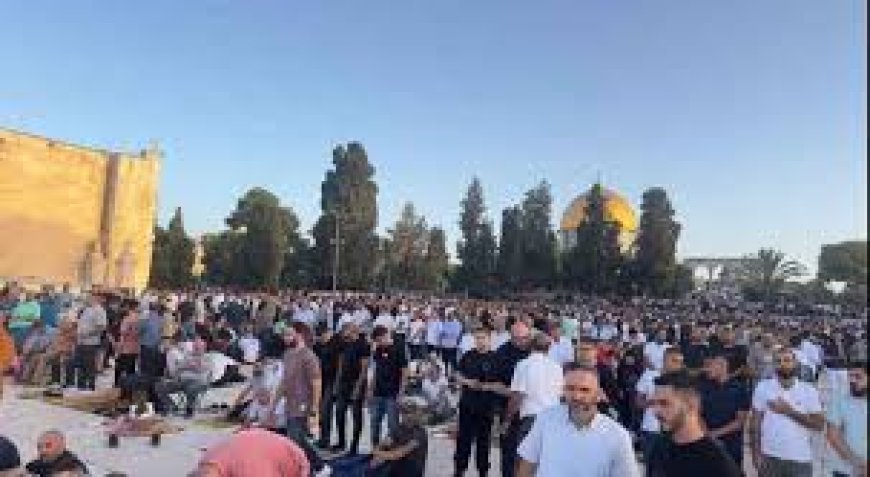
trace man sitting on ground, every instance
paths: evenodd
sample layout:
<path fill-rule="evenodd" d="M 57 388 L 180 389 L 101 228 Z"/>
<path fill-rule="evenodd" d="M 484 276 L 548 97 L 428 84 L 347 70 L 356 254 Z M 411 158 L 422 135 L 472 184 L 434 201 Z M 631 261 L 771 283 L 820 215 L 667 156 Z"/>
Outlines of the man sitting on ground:
<path fill-rule="evenodd" d="M 77 475 L 76 473 L 84 475 L 88 473 L 86 466 L 72 453 L 66 448 L 65 437 L 60 431 L 55 430 L 51 430 L 42 434 L 37 441 L 37 448 L 38 458 L 27 464 L 26 468 L 27 472 L 36 476 L 43 477 L 55 476 L 60 473 L 67 472 Z"/>
<path fill-rule="evenodd" d="M 424 477 L 428 448 L 428 440 L 426 431 L 423 425 L 425 403 L 420 398 L 406 397 L 401 400 L 399 404 L 400 422 L 395 432 L 391 433 L 388 440 L 373 450 L 370 465 L 369 475 L 373 477 Z"/>
<path fill-rule="evenodd" d="M 205 343 L 198 339 L 194 344 L 193 352 L 181 358 L 176 366 L 168 365 L 167 373 L 168 377 L 157 383 L 156 392 L 160 405 L 160 410 L 165 413 L 178 407 L 171 398 L 172 394 L 181 392 L 185 395 L 185 417 L 189 418 L 193 417 L 200 395 L 207 390 L 211 379 L 211 368 L 205 352 Z"/>

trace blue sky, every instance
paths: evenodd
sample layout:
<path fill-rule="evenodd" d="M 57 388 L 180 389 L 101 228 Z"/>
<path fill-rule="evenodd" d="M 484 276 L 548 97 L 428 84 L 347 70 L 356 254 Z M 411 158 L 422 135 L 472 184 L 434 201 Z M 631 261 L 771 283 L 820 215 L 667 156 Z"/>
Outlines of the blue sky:
<path fill-rule="evenodd" d="M 0 125 L 101 147 L 137 150 L 155 139 L 165 151 L 159 199 L 161 222 L 180 205 L 193 232 L 216 230 L 246 188 L 264 185 L 295 209 L 307 231 L 319 214 L 319 189 L 334 143 L 361 140 L 377 170 L 381 229 L 394 221 L 403 202 L 412 201 L 431 223 L 444 226 L 455 241 L 460 199 L 471 176 L 480 175 L 492 219 L 542 178 L 552 182 L 557 221 L 563 207 L 601 174 L 603 181 L 638 205 L 643 189 L 659 184 L 668 190 L 683 226 L 680 255 L 739 255 L 774 245 L 814 267 L 820 244 L 867 235 L 866 4 L 863 0 L 665 0 L 661 1 L 553 0 L 459 0 L 203 1 L 151 0 L 143 2 L 5 0 L 0 31 Z"/>

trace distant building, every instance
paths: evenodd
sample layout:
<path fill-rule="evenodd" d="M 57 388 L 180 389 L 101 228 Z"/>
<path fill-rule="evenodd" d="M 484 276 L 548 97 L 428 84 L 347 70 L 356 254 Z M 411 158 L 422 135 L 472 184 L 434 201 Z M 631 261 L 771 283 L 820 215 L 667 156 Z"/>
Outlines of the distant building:
<path fill-rule="evenodd" d="M 109 151 L 67 143 L 18 131 L 0 128 L 0 263 L 0 281 L 17 281 L 23 284 L 70 284 L 76 287 L 89 288 L 94 286 L 141 289 L 146 286 L 150 272 L 160 153 L 155 146 L 135 154 Z"/>
<path fill-rule="evenodd" d="M 621 195 L 609 189 L 603 188 L 603 194 L 605 202 L 605 216 L 607 220 L 614 222 L 619 226 L 620 233 L 619 238 L 620 246 L 625 253 L 631 248 L 638 229 L 638 218 L 631 204 Z M 561 219 L 558 238 L 560 249 L 564 251 L 569 249 L 576 244 L 576 232 L 585 219 L 587 202 L 590 190 L 575 198 L 566 209 Z"/>

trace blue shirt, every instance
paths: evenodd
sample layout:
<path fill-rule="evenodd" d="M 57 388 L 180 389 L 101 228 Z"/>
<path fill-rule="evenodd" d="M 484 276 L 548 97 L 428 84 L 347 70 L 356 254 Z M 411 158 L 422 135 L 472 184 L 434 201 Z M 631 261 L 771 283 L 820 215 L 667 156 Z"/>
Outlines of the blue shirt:
<path fill-rule="evenodd" d="M 456 320 L 448 320 L 441 323 L 440 338 L 440 346 L 447 348 L 457 348 L 462 331 L 462 324 Z"/>
<path fill-rule="evenodd" d="M 163 320 L 159 313 L 153 311 L 149 311 L 144 319 L 141 320 L 139 324 L 140 336 L 140 345 L 151 348 L 155 348 L 160 345 L 162 338 Z"/>
<path fill-rule="evenodd" d="M 867 448 L 868 444 L 867 437 L 867 397 L 857 398 L 848 394 L 835 397 L 829 409 L 827 418 L 830 424 L 840 429 L 849 448 L 857 455 L 867 461 Z"/>

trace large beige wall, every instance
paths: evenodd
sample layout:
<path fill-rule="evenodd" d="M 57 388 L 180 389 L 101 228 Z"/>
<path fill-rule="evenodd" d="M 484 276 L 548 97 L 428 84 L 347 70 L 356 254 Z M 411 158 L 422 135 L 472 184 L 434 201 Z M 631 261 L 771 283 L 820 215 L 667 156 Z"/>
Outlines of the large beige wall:
<path fill-rule="evenodd" d="M 116 196 L 109 222 L 112 227 L 107 236 L 102 236 L 107 170 L 113 153 L 54 141 L 0 128 L 0 277 L 42 283 L 70 283 L 84 286 L 83 268 L 89 247 L 96 243 L 109 245 L 102 259 L 106 269 L 97 273 L 96 282 L 111 286 L 120 285 L 140 288 L 146 285 L 150 266 L 152 230 L 155 218 L 158 159 L 156 154 L 144 153 L 140 156 L 119 155 L 117 180 L 114 185 Z M 116 262 L 128 241 L 133 257 L 133 283 L 118 283 Z"/>

